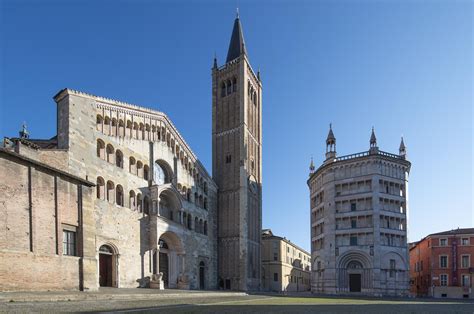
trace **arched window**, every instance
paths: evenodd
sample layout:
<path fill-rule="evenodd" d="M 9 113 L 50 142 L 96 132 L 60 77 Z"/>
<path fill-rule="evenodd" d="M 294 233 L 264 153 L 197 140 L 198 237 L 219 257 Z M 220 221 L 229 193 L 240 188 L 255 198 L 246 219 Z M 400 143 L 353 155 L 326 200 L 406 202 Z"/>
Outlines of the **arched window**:
<path fill-rule="evenodd" d="M 194 229 L 197 233 L 198 232 L 199 226 L 199 221 L 197 217 L 195 217 L 194 224 Z"/>
<path fill-rule="evenodd" d="M 201 194 L 199 197 L 199 206 L 202 207 L 203 207 L 203 197 Z"/>
<path fill-rule="evenodd" d="M 131 138 L 132 136 L 133 130 L 132 132 L 133 127 L 132 122 L 129 120 L 127 120 L 126 125 L 126 136 Z"/>
<path fill-rule="evenodd" d="M 144 125 L 145 124 L 141 123 L 139 125 L 139 136 L 138 138 L 143 140 L 145 137 L 145 132 Z"/>
<path fill-rule="evenodd" d="M 142 210 L 142 197 L 141 193 L 138 193 L 137 196 L 137 209 L 141 214 Z"/>
<path fill-rule="evenodd" d="M 197 192 L 195 192 L 194 195 L 194 202 L 196 206 L 199 206 L 199 196 Z"/>
<path fill-rule="evenodd" d="M 234 76 L 232 84 L 233 92 L 236 92 L 237 90 L 237 81 L 235 77 Z"/>
<path fill-rule="evenodd" d="M 226 86 L 224 82 L 222 82 L 221 87 L 221 97 L 225 97 L 226 95 Z"/>
<path fill-rule="evenodd" d="M 123 153 L 119 150 L 117 150 L 115 154 L 115 162 L 117 167 L 122 168 L 123 168 Z"/>
<path fill-rule="evenodd" d="M 105 152 L 105 143 L 100 139 L 98 139 L 97 142 L 97 157 L 98 157 L 104 160 L 106 159 Z"/>
<path fill-rule="evenodd" d="M 139 177 L 143 177 L 143 163 L 141 161 L 137 161 L 137 174 Z"/>
<path fill-rule="evenodd" d="M 125 135 L 125 125 L 123 120 L 121 119 L 119 119 L 119 124 L 118 122 L 119 130 L 119 134 L 118 132 L 119 137 L 124 137 Z"/>
<path fill-rule="evenodd" d="M 227 89 L 226 93 L 227 95 L 231 94 L 232 90 L 232 84 L 230 80 L 227 80 L 226 85 Z"/>
<path fill-rule="evenodd" d="M 148 165 L 144 165 L 143 170 L 143 177 L 145 180 L 149 180 L 149 167 Z"/>
<path fill-rule="evenodd" d="M 143 208 L 145 210 L 143 210 L 145 214 L 149 214 L 150 202 L 149 197 L 147 196 L 144 197 Z"/>
<path fill-rule="evenodd" d="M 189 187 L 187 190 L 186 197 L 187 201 L 189 201 L 190 203 L 191 199 L 191 190 Z"/>
<path fill-rule="evenodd" d="M 256 105 L 257 103 L 257 94 L 258 93 L 254 92 L 253 97 L 253 104 Z"/>
<path fill-rule="evenodd" d="M 103 178 L 101 177 L 97 177 L 97 184 L 96 186 L 97 198 L 100 199 L 104 200 L 105 198 L 105 182 Z"/>
<path fill-rule="evenodd" d="M 116 118 L 112 118 L 111 123 L 111 133 L 109 133 L 113 136 L 116 136 L 117 134 L 117 120 Z"/>
<path fill-rule="evenodd" d="M 133 125 L 133 130 L 134 128 L 133 136 L 131 137 L 138 139 L 139 137 L 139 126 L 137 122 L 136 121 Z"/>
<path fill-rule="evenodd" d="M 132 189 L 129 193 L 129 208 L 133 210 L 136 210 L 136 198 L 135 193 Z"/>
<path fill-rule="evenodd" d="M 133 174 L 136 174 L 136 162 L 134 157 L 130 157 L 129 160 L 129 172 Z"/>
<path fill-rule="evenodd" d="M 149 124 L 145 124 L 145 137 L 144 139 L 148 141 L 150 140 L 150 126 Z"/>
<path fill-rule="evenodd" d="M 124 198 L 123 187 L 121 185 L 117 185 L 116 190 L 116 204 L 120 206 L 124 206 Z"/>
<path fill-rule="evenodd" d="M 203 229 L 204 235 L 207 235 L 207 221 L 204 221 L 204 231 Z"/>
<path fill-rule="evenodd" d="M 203 208 L 206 209 L 208 209 L 207 198 L 204 198 Z"/>
<path fill-rule="evenodd" d="M 188 214 L 187 219 L 187 227 L 190 231 L 192 228 L 192 215 L 190 214 Z"/>
<path fill-rule="evenodd" d="M 109 202 L 114 203 L 115 195 L 115 186 L 113 182 L 111 181 L 107 181 L 107 199 Z"/>
<path fill-rule="evenodd" d="M 99 113 L 96 118 L 96 126 L 98 131 L 102 131 L 103 118 Z"/>
<path fill-rule="evenodd" d="M 203 221 L 201 218 L 199 221 L 199 231 L 197 232 L 202 233 L 203 233 L 203 228 L 204 230 L 203 225 Z"/>
<path fill-rule="evenodd" d="M 107 161 L 111 163 L 114 163 L 114 147 L 110 144 L 108 144 L 106 148 L 107 157 Z"/>
<path fill-rule="evenodd" d="M 107 116 L 105 116 L 104 120 L 103 133 L 108 135 L 110 131 L 110 118 Z"/>
<path fill-rule="evenodd" d="M 151 130 L 152 133 L 151 138 L 150 140 L 152 141 L 156 141 L 158 140 L 157 133 L 157 129 L 155 125 L 152 125 Z"/>

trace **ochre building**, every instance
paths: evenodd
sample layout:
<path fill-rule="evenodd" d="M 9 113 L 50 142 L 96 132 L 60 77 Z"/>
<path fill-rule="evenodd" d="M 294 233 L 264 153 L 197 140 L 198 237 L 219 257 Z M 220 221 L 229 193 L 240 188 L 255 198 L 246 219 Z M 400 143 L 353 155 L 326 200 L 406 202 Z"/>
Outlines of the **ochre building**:
<path fill-rule="evenodd" d="M 474 257 L 474 228 L 466 228 L 464 229 L 457 229 L 431 234 L 421 240 L 410 245 L 410 281 L 412 294 L 416 296 L 430 296 L 438 298 L 474 298 L 474 294 L 472 290 L 472 281 L 474 277 L 474 265 L 472 261 Z"/>
<path fill-rule="evenodd" d="M 326 142 L 326 160 L 316 171 L 312 160 L 310 167 L 310 177 L 307 182 L 310 190 L 312 275 L 311 284 L 313 293 L 385 295 L 406 295 L 409 291 L 409 268 L 407 238 L 408 185 L 408 176 L 411 166 L 406 157 L 406 150 L 402 139 L 398 155 L 379 150 L 373 128 L 370 140 L 370 149 L 364 152 L 340 157 L 336 156 L 336 139 L 331 127 Z"/>
<path fill-rule="evenodd" d="M 282 292 L 289 291 L 310 291 L 311 266 L 311 255 L 303 249 L 290 241 L 286 238 L 274 235 L 270 229 L 264 229 L 262 233 L 262 289 L 266 291 Z"/>
<path fill-rule="evenodd" d="M 3 232 L 0 237 L 0 290 L 41 290 L 64 289 L 96 290 L 99 286 L 122 287 L 151 287 L 158 288 L 255 290 L 260 288 L 261 174 L 261 81 L 251 68 L 245 48 L 239 17 L 235 21 L 226 63 L 218 68 L 216 59 L 212 68 L 213 156 L 213 178 L 207 171 L 167 115 L 159 111 L 70 89 L 62 89 L 54 97 L 57 107 L 57 134 L 49 140 L 31 139 L 24 128 L 18 138 L 6 138 L 0 150 L 0 212 Z"/>

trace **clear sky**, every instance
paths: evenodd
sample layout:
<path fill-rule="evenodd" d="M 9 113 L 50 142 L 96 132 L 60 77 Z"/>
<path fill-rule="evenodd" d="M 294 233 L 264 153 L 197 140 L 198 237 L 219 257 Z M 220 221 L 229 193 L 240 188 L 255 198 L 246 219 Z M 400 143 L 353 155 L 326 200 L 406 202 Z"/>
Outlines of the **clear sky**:
<path fill-rule="evenodd" d="M 213 55 L 217 54 L 219 66 L 225 60 L 237 4 L 238 5 L 249 57 L 255 70 L 261 69 L 263 84 L 263 226 L 307 249 L 310 245 L 310 223 L 309 192 L 306 183 L 311 154 L 317 166 L 323 161 L 328 124 L 332 121 L 339 156 L 368 150 L 371 126 L 375 126 L 380 149 L 396 153 L 403 133 L 412 165 L 409 188 L 409 240 L 414 241 L 430 233 L 461 227 L 473 227 L 473 5 L 471 1 L 227 1 L 16 1 L 0 0 L 0 136 L 16 136 L 22 122 L 26 121 L 33 138 L 49 138 L 56 134 L 56 107 L 52 98 L 60 89 L 67 87 L 160 110 L 169 116 L 206 167 L 211 172 L 211 71 Z"/>

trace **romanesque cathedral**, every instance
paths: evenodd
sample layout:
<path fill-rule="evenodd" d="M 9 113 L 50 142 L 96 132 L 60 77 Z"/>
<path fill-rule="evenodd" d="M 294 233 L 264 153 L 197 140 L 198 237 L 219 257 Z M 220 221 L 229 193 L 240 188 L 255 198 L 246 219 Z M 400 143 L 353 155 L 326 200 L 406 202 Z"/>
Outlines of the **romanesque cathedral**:
<path fill-rule="evenodd" d="M 261 268 L 262 187 L 261 140 L 262 86 L 259 75 L 253 71 L 247 55 L 239 17 L 234 22 L 226 63 L 220 67 L 215 59 L 212 71 L 212 177 L 207 171 L 166 114 L 162 112 L 70 89 L 60 90 L 54 97 L 57 107 L 57 134 L 50 139 L 31 139 L 25 128 L 18 137 L 5 138 L 0 153 L 0 207 L 2 230 L 0 237 L 0 259 L 4 268 L 0 282 L 0 290 L 32 290 L 65 289 L 96 290 L 99 286 L 204 289 L 256 290 L 260 288 Z"/>

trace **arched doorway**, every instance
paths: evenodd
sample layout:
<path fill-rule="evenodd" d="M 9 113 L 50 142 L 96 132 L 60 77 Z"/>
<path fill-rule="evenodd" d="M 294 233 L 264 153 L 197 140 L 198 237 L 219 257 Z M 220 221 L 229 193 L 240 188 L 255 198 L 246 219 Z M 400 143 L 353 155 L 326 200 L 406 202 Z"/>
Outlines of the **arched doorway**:
<path fill-rule="evenodd" d="M 202 260 L 199 264 L 199 289 L 204 290 L 205 288 L 205 264 Z"/>
<path fill-rule="evenodd" d="M 184 272 L 184 253 L 181 241 L 175 233 L 168 231 L 159 236 L 158 249 L 155 256 L 154 261 L 155 262 L 154 269 L 163 274 L 162 280 L 165 288 L 177 288 L 179 279 Z"/>
<path fill-rule="evenodd" d="M 362 292 L 370 292 L 373 286 L 372 266 L 370 258 L 365 252 L 352 250 L 354 251 L 348 251 L 339 258 L 337 271 L 338 277 L 338 291 L 343 292 L 359 293 Z"/>
<path fill-rule="evenodd" d="M 115 259 L 116 255 L 112 247 L 108 245 L 102 245 L 99 249 L 99 285 L 102 287 L 115 287 L 116 285 L 115 275 L 116 263 Z"/>

